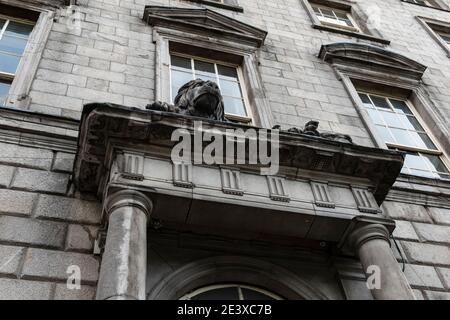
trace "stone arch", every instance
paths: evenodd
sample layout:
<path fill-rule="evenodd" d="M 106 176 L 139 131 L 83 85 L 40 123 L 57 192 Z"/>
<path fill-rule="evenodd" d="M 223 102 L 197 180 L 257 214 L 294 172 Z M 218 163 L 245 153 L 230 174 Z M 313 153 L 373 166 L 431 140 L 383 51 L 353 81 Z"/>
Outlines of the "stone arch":
<path fill-rule="evenodd" d="M 146 299 L 153 300 L 170 300 L 177 299 L 192 290 L 205 286 L 217 283 L 237 282 L 255 286 L 275 293 L 286 299 L 293 300 L 328 300 L 329 298 L 319 290 L 297 275 L 281 267 L 269 262 L 253 258 L 237 256 L 218 256 L 195 261 L 184 266 L 175 271 L 158 283 L 148 294 Z"/>

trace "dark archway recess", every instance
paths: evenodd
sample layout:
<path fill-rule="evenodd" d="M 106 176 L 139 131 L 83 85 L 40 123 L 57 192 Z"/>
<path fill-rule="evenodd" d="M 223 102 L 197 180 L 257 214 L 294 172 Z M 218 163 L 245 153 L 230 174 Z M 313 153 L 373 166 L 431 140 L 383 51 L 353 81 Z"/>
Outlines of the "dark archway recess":
<path fill-rule="evenodd" d="M 328 300 L 328 297 L 319 290 L 310 285 L 306 280 L 281 267 L 271 263 L 257 259 L 239 256 L 217 256 L 192 262 L 180 268 L 162 280 L 155 286 L 151 290 L 147 295 L 147 300 L 170 300 L 177 299 L 194 290 L 206 286 L 224 283 L 240 283 L 261 288 L 271 292 L 283 298 L 290 300 Z"/>

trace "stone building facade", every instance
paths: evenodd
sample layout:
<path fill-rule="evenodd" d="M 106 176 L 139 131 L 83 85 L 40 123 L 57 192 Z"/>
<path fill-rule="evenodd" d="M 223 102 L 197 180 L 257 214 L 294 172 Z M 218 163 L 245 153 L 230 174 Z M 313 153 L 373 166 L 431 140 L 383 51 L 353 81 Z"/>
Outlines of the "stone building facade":
<path fill-rule="evenodd" d="M 0 109 L 0 299 L 192 299 L 214 295 L 295 299 L 450 299 L 450 4 L 449 0 L 422 1 L 390 0 L 194 0 L 0 0 L 0 90 L 2 105 Z M 194 133 L 194 118 L 144 109 L 152 101 L 172 102 L 181 84 L 196 77 L 215 78 L 221 87 L 228 122 L 203 121 L 208 129 L 280 128 L 280 172 L 266 178 L 247 166 L 195 166 L 169 162 L 171 133 L 179 127 Z M 293 127 L 301 129 L 311 120 L 319 121 L 318 131 L 350 135 L 354 144 L 321 135 L 286 131 Z M 381 268 L 381 288 L 367 288 L 365 272 L 374 266 Z M 70 289 L 73 277 L 73 266 L 80 268 L 81 289 Z"/>

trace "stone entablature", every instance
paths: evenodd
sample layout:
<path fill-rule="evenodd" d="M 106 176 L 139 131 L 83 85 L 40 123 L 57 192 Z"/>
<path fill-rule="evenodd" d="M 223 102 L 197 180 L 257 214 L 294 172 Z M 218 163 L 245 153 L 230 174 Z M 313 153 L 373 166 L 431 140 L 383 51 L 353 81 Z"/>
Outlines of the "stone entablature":
<path fill-rule="evenodd" d="M 254 236 L 261 234 L 274 234 L 290 237 L 330 241 L 339 241 L 352 218 L 359 215 L 380 213 L 379 206 L 399 173 L 403 162 L 403 154 L 393 151 L 369 148 L 307 135 L 282 132 L 280 136 L 280 170 L 276 178 L 283 179 L 275 191 L 273 181 L 260 174 L 260 168 L 246 165 L 220 166 L 196 165 L 173 163 L 170 158 L 171 151 L 176 142 L 171 141 L 172 132 L 181 127 L 193 134 L 194 122 L 198 118 L 156 111 L 146 111 L 105 104 L 86 105 L 82 119 L 79 148 L 75 169 L 75 178 L 79 190 L 104 196 L 118 189 L 138 189 L 149 194 L 155 204 L 151 217 L 171 226 L 184 229 L 200 227 L 204 229 L 220 223 L 223 230 L 238 230 Z M 202 122 L 205 129 L 209 126 L 225 133 L 225 129 L 247 128 L 251 127 L 236 124 L 206 120 Z"/>

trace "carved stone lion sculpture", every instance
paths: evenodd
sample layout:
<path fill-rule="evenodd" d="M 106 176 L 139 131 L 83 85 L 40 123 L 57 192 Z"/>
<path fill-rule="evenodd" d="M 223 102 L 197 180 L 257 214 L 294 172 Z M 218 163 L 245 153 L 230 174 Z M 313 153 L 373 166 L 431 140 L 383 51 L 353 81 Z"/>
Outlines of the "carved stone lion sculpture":
<path fill-rule="evenodd" d="M 320 133 L 318 130 L 319 122 L 317 121 L 310 121 L 306 124 L 304 129 L 292 128 L 288 130 L 287 131 L 287 132 L 295 134 L 302 134 L 314 136 L 319 137 L 330 140 L 346 143 L 350 143 L 354 144 L 352 139 L 349 135 L 334 133 Z M 278 125 L 272 129 L 276 129 L 280 130 L 282 128 Z"/>
<path fill-rule="evenodd" d="M 177 95 L 174 100 L 174 105 L 160 102 L 155 102 L 146 106 L 146 109 L 161 111 L 172 112 L 215 120 L 224 121 L 224 108 L 223 99 L 218 86 L 215 82 L 209 81 L 204 81 L 200 79 L 196 79 L 184 84 L 179 90 Z"/>

